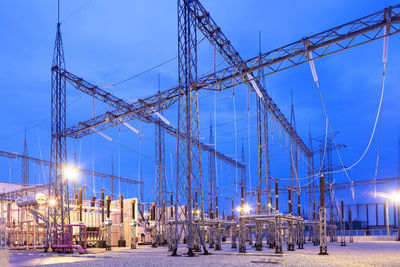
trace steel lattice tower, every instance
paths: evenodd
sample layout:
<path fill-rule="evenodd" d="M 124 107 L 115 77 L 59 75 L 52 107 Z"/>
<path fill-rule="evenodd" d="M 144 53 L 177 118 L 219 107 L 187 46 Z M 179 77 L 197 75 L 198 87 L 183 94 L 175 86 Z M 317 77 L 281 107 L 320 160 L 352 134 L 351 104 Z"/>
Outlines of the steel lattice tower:
<path fill-rule="evenodd" d="M 309 175 L 308 184 L 308 218 L 314 220 L 316 220 L 316 209 L 315 190 L 315 181 L 316 177 L 312 175 L 316 174 L 315 173 L 314 168 L 314 159 L 313 152 L 312 156 L 308 158 L 308 177 Z M 313 151 L 312 138 L 311 129 L 311 125 L 309 125 L 309 149 L 311 152 Z"/>
<path fill-rule="evenodd" d="M 163 233 L 166 221 L 165 220 L 165 215 L 164 211 L 166 200 L 166 189 L 165 156 L 165 133 L 163 129 L 158 122 L 155 126 L 155 148 L 156 170 L 156 176 L 155 201 L 158 212 L 157 218 L 158 224 L 159 235 L 161 236 Z M 162 114 L 162 112 L 159 113 Z"/>
<path fill-rule="evenodd" d="M 49 198 L 56 200 L 56 204 L 52 207 L 49 208 L 49 226 L 47 229 L 47 242 L 46 246 L 48 249 L 50 242 L 55 239 L 50 238 L 52 229 L 57 225 L 62 225 L 69 224 L 69 211 L 68 181 L 63 179 L 62 167 L 66 165 L 67 158 L 66 143 L 66 137 L 59 134 L 65 130 L 66 126 L 66 79 L 62 76 L 62 72 L 65 68 L 65 64 L 60 23 L 58 19 L 56 37 L 51 71 L 51 145 L 50 158 L 49 193 Z"/>
<path fill-rule="evenodd" d="M 25 132 L 25 136 L 23 150 L 23 155 L 24 157 L 22 159 L 22 184 L 25 185 L 29 185 L 29 161 L 27 157 L 28 157 L 28 151 L 26 135 L 26 130 Z"/>
<path fill-rule="evenodd" d="M 178 131 L 184 134 L 184 138 L 178 135 L 177 142 L 177 166 L 176 197 L 175 208 L 176 212 L 175 223 L 175 245 L 173 255 L 177 252 L 180 236 L 178 224 L 185 228 L 186 238 L 189 256 L 194 256 L 193 250 L 195 235 L 199 234 L 204 250 L 206 251 L 204 243 L 204 227 L 200 230 L 200 224 L 204 225 L 204 217 L 201 158 L 199 117 L 198 106 L 198 96 L 195 82 L 197 78 L 197 24 L 196 19 L 192 18 L 191 10 L 196 10 L 196 0 L 178 0 L 178 57 L 179 89 L 183 95 L 179 98 L 178 105 Z M 193 213 L 193 207 L 197 207 L 201 212 L 198 214 Z M 194 197 L 196 191 L 200 194 L 200 199 Z M 194 223 L 194 216 L 199 216 L 198 222 Z M 197 141 L 192 145 L 193 137 Z M 185 204 L 187 213 L 185 217 Z"/>
<path fill-rule="evenodd" d="M 258 95 L 256 95 L 257 121 L 257 189 L 260 193 L 260 200 L 259 198 L 260 206 L 262 202 L 262 193 L 265 184 L 265 188 L 266 196 L 267 210 L 270 211 L 269 204 L 273 205 L 272 204 L 272 198 L 270 180 L 269 155 L 269 138 L 268 133 L 268 113 L 267 109 L 265 105 L 268 105 L 268 101 L 264 104 Z M 262 77 L 257 80 L 259 84 L 262 88 L 266 88 L 266 80 L 264 76 L 264 70 L 262 69 L 258 71 L 258 76 Z M 259 55 L 261 58 L 261 34 L 259 31 Z"/>
<path fill-rule="evenodd" d="M 208 210 L 209 214 L 214 211 L 215 206 L 216 207 L 215 203 L 216 187 L 216 177 L 215 158 L 215 154 L 210 152 L 208 154 L 208 179 L 209 183 L 208 202 L 209 205 Z M 210 120 L 210 123 L 209 144 L 215 146 L 213 134 L 213 130 L 212 125 Z"/>
<path fill-rule="evenodd" d="M 246 181 L 247 181 L 246 176 L 246 168 L 241 168 L 241 184 L 243 184 L 244 194 L 244 201 L 246 201 L 246 190 L 247 186 Z M 241 163 L 244 164 L 245 164 L 245 156 L 244 147 L 242 143 L 241 158 Z"/>
<path fill-rule="evenodd" d="M 111 199 L 114 200 L 115 198 L 115 182 L 113 177 L 111 177 Z M 111 175 L 114 176 L 114 164 L 113 157 L 112 155 L 111 162 Z"/>
<path fill-rule="evenodd" d="M 316 139 L 320 143 L 317 151 L 320 155 L 320 167 L 321 171 L 327 179 L 328 184 L 333 184 L 333 171 L 339 169 L 343 168 L 343 166 L 334 164 L 333 161 L 333 157 L 332 152 L 338 149 L 347 147 L 343 144 L 335 144 L 333 138 L 338 132 L 332 134 L 325 137 L 325 135 L 320 137 Z M 326 193 L 328 196 L 328 207 L 331 211 L 330 216 L 330 224 L 335 224 L 335 222 L 340 220 L 339 212 L 336 203 L 335 197 L 332 190 L 328 189 Z M 325 138 L 326 140 L 326 147 L 325 144 Z"/>
<path fill-rule="evenodd" d="M 291 188 L 294 188 L 294 179 L 296 179 L 298 193 L 299 193 L 300 187 L 298 179 L 297 180 L 298 174 L 298 151 L 297 146 L 294 145 L 292 141 L 290 143 L 290 164 Z M 296 124 L 294 108 L 293 101 L 293 94 L 291 91 L 291 111 L 290 122 L 293 128 L 296 130 Z"/>

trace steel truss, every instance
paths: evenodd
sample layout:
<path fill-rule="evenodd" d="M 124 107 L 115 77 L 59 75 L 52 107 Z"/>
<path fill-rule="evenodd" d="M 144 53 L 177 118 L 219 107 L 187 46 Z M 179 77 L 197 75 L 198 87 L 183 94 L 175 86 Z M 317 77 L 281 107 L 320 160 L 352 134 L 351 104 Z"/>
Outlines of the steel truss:
<path fill-rule="evenodd" d="M 155 196 L 156 210 L 159 212 L 156 214 L 157 226 L 157 232 L 159 244 L 160 245 L 164 244 L 167 238 L 166 237 L 166 204 L 167 200 L 166 195 L 166 178 L 165 151 L 165 133 L 163 129 L 158 122 L 155 126 L 155 148 L 156 170 L 156 181 Z"/>
<path fill-rule="evenodd" d="M 263 68 L 268 70 L 261 75 L 266 76 L 307 62 L 312 59 L 316 59 L 373 41 L 384 37 L 383 27 L 388 27 L 387 35 L 390 36 L 399 32 L 400 14 L 400 5 L 396 5 L 364 17 L 311 36 L 262 54 L 243 62 L 249 67 L 239 69 L 235 64 L 214 73 L 199 78 L 197 82 L 197 90 L 203 89 L 210 90 L 224 90 L 249 81 L 238 78 Z M 83 132 L 82 136 L 90 133 L 95 126 L 99 131 L 120 123 L 119 119 L 129 116 L 124 120 L 140 118 L 140 112 L 153 113 L 153 109 L 158 106 L 157 97 L 163 99 L 162 107 L 167 108 L 177 101 L 182 92 L 176 87 L 139 101 L 135 104 L 136 108 L 125 109 L 121 107 L 75 126 L 67 129 L 63 134 L 70 136 Z M 306 156 L 310 157 L 312 153 L 304 144 L 287 121 L 278 109 L 275 104 L 270 103 L 269 108 L 275 110 L 273 117 L 279 121 L 286 121 L 281 126 L 295 142 L 295 143 Z M 221 33 L 218 26 L 215 31 L 211 29 L 207 38 L 217 40 L 219 45 L 215 47 L 220 51 L 225 50 L 237 51 L 231 49 L 230 43 L 226 38 L 220 39 Z M 85 88 L 85 83 L 81 78 L 71 76 L 74 86 L 87 90 L 89 95 L 96 91 L 100 91 L 99 97 L 106 97 L 110 94 L 95 86 Z M 199 24 L 206 33 L 206 27 L 212 19 L 203 7 L 198 8 L 204 13 L 197 19 L 204 22 Z M 262 77 L 254 76 L 249 82 Z M 68 80 L 69 72 L 63 72 Z M 222 55 L 229 55 L 223 51 Z"/>
<path fill-rule="evenodd" d="M 65 64 L 64 55 L 61 32 L 60 23 L 58 22 L 52 65 L 51 80 L 51 141 L 50 162 L 49 187 L 49 197 L 56 200 L 57 204 L 52 207 L 49 206 L 48 214 L 49 220 L 48 220 L 46 250 L 55 240 L 52 235 L 57 225 L 65 225 L 69 224 L 69 205 L 68 184 L 68 180 L 64 180 L 62 169 L 67 164 L 66 137 L 59 134 L 66 129 L 66 80 L 61 74 L 59 70 L 65 68 Z M 62 231 L 64 230 L 62 226 Z"/>
<path fill-rule="evenodd" d="M 198 102 L 198 96 L 195 82 L 197 79 L 197 22 L 191 18 L 190 10 L 197 3 L 193 0 L 178 0 L 178 61 L 179 89 L 182 95 L 178 101 L 178 132 L 183 134 L 184 138 L 178 135 L 177 141 L 176 162 L 177 166 L 175 211 L 176 209 L 175 223 L 176 227 L 175 234 L 175 245 L 173 255 L 177 255 L 178 248 L 180 239 L 178 229 L 178 222 L 182 219 L 186 219 L 182 227 L 186 232 L 186 240 L 188 249 L 187 256 L 194 256 L 194 243 L 195 235 L 199 235 L 204 252 L 207 253 L 204 241 L 204 210 L 201 157 L 200 134 Z M 197 208 L 201 211 L 198 219 L 196 223 L 194 219 Z M 200 200 L 194 197 L 196 192 L 200 193 Z M 197 141 L 192 144 L 192 139 Z M 185 215 L 185 208 L 187 212 Z"/>
<path fill-rule="evenodd" d="M 208 155 L 208 181 L 209 185 L 208 198 L 208 214 L 215 213 L 214 208 L 215 208 L 217 203 L 215 203 L 216 191 L 216 165 L 215 167 L 216 161 L 215 154 L 209 152 Z M 215 144 L 214 142 L 213 131 L 212 126 L 210 121 L 209 145 L 210 144 L 211 145 Z"/>
<path fill-rule="evenodd" d="M 71 127 L 64 130 L 61 135 L 74 138 L 80 138 L 106 129 L 118 125 L 126 123 L 132 120 L 139 119 L 147 123 L 157 124 L 168 134 L 174 137 L 185 138 L 185 133 L 180 131 L 172 125 L 168 124 L 153 115 L 166 109 L 176 103 L 178 98 L 182 96 L 182 92 L 177 88 L 171 89 L 146 98 L 137 100 L 135 103 L 129 103 L 115 96 L 71 73 L 63 69 L 62 74 L 71 85 L 78 90 L 103 102 L 117 109 L 103 114 Z M 207 151 L 214 154 L 220 160 L 239 168 L 244 168 L 243 164 L 217 151 L 213 148 L 201 142 L 195 138 L 191 138 L 192 145 L 200 146 L 203 151 Z"/>

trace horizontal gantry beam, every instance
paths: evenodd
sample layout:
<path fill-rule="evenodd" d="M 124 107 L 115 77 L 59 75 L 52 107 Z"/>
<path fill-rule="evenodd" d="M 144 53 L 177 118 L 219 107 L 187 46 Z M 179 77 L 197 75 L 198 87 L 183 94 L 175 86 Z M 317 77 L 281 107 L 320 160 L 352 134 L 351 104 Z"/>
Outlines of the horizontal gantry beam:
<path fill-rule="evenodd" d="M 116 176 L 99 172 L 80 168 L 76 168 L 80 173 L 94 176 L 104 178 L 113 178 L 122 182 L 134 184 L 139 184 L 143 182 L 136 180 L 135 180 L 128 178 Z M 50 166 L 51 162 L 49 161 L 31 157 L 23 155 L 21 155 L 17 153 L 13 153 L 1 150 L 0 151 L 0 157 L 15 158 L 24 158 L 29 160 L 38 164 L 42 164 L 46 166 Z"/>
<path fill-rule="evenodd" d="M 399 4 L 345 24 L 336 27 L 300 40 L 271 51 L 263 53 L 258 56 L 245 61 L 242 63 L 248 67 L 239 69 L 235 66 L 231 66 L 200 78 L 197 82 L 198 87 L 203 88 L 215 88 L 218 84 L 217 88 L 229 88 L 248 81 L 237 79 L 239 77 L 253 75 L 253 81 L 263 76 L 253 74 L 258 70 L 264 69 L 263 77 L 268 75 L 323 57 L 383 38 L 385 36 L 390 36 L 399 32 L 400 14 L 400 4 Z"/>
<path fill-rule="evenodd" d="M 129 103 L 122 99 L 116 97 L 100 88 L 65 70 L 64 69 L 61 73 L 72 86 L 86 94 L 95 98 L 117 109 L 98 116 L 67 129 L 60 134 L 66 136 L 76 138 L 80 138 L 91 134 L 132 120 L 139 119 L 147 123 L 159 124 L 167 133 L 174 137 L 180 136 L 180 138 L 185 138 L 185 133 L 180 132 L 173 126 L 163 121 L 159 118 L 153 115 L 166 109 L 176 102 L 182 94 L 178 88 L 173 88 L 143 99 L 140 99 L 133 103 Z M 190 138 L 193 145 L 200 145 L 202 150 L 212 153 L 219 159 L 238 168 L 245 168 L 245 165 L 205 144 L 194 138 Z"/>

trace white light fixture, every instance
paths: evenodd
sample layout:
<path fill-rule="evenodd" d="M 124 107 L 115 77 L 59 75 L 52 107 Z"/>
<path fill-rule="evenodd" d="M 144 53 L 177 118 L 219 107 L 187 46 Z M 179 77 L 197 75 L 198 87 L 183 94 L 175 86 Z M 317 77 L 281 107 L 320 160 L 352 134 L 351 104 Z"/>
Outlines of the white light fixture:
<path fill-rule="evenodd" d="M 139 131 L 132 126 L 126 122 L 121 118 L 119 118 L 120 122 L 122 123 L 129 129 L 137 134 L 139 134 Z"/>
<path fill-rule="evenodd" d="M 258 96 L 262 99 L 264 99 L 262 94 L 258 86 L 255 81 L 253 76 L 251 74 L 247 74 L 247 78 L 249 79 L 251 84 L 253 88 L 256 92 Z"/>
<path fill-rule="evenodd" d="M 168 120 L 162 115 L 158 112 L 152 107 L 151 110 L 164 122 L 168 125 L 171 125 L 170 121 Z"/>
<path fill-rule="evenodd" d="M 54 207 L 56 205 L 57 201 L 56 199 L 50 199 L 49 201 L 49 205 L 52 207 Z"/>

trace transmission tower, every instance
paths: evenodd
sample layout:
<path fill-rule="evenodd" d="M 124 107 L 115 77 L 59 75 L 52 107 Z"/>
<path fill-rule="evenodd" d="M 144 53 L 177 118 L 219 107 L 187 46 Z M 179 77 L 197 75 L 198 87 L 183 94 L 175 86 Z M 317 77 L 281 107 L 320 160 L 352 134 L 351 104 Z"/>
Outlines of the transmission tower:
<path fill-rule="evenodd" d="M 56 225 L 64 225 L 69 224 L 69 211 L 68 181 L 63 179 L 62 169 L 67 164 L 66 137 L 59 134 L 65 130 L 66 126 L 66 79 L 62 76 L 62 72 L 65 68 L 65 64 L 59 16 L 60 13 L 58 4 L 58 17 L 57 30 L 51 71 L 51 146 L 50 157 L 49 194 L 50 199 L 54 199 L 56 203 L 53 207 L 49 207 L 48 217 L 47 238 L 46 251 L 53 240 L 50 236 L 52 235 L 52 231 Z"/>
<path fill-rule="evenodd" d="M 333 164 L 333 157 L 332 152 L 342 148 L 347 147 L 343 144 L 335 144 L 333 138 L 339 133 L 336 132 L 332 134 L 334 135 L 322 136 L 315 139 L 319 142 L 318 148 L 315 152 L 319 153 L 320 163 L 319 167 L 324 175 L 327 179 L 328 184 L 333 184 L 333 171 L 344 168 L 344 166 Z M 335 197 L 332 190 L 327 190 L 328 203 L 328 207 L 330 211 L 330 225 L 334 225 L 338 221 L 340 220 L 339 212 L 336 204 Z M 331 241 L 333 237 L 331 234 Z"/>
<path fill-rule="evenodd" d="M 180 234 L 178 224 L 181 224 L 186 233 L 188 252 L 188 256 L 194 256 L 193 250 L 195 235 L 198 234 L 203 246 L 204 252 L 206 252 L 204 241 L 204 217 L 201 158 L 199 118 L 198 105 L 198 96 L 195 83 L 197 79 L 197 20 L 192 17 L 191 10 L 196 10 L 196 0 L 178 0 L 178 65 L 179 87 L 182 94 L 178 102 L 178 131 L 184 133 L 184 138 L 178 136 L 177 141 L 177 178 L 175 210 L 176 210 L 175 223 L 175 245 L 173 255 L 176 255 L 180 238 Z M 192 211 L 195 206 L 199 208 L 200 212 L 195 224 L 194 217 L 198 215 Z M 200 194 L 200 199 L 193 197 L 196 191 Z M 185 205 L 187 210 L 187 216 L 185 216 Z M 192 144 L 192 139 L 196 140 L 195 144 Z"/>
<path fill-rule="evenodd" d="M 23 150 L 23 155 L 24 157 L 22 159 L 22 184 L 25 185 L 29 185 L 29 161 L 27 157 L 28 157 L 28 151 L 26 135 L 26 130 L 25 132 L 25 136 Z"/>

